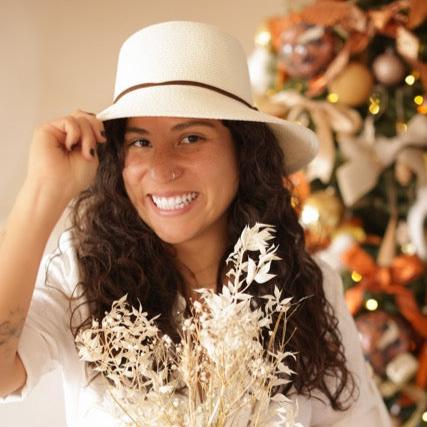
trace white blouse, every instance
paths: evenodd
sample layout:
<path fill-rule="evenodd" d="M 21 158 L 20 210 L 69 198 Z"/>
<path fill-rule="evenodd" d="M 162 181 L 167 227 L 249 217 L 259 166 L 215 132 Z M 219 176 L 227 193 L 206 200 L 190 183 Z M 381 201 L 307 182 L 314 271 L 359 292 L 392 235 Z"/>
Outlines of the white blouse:
<path fill-rule="evenodd" d="M 79 359 L 69 325 L 70 314 L 69 303 L 64 294 L 71 295 L 78 281 L 78 268 L 75 250 L 70 232 L 64 232 L 60 238 L 59 247 L 54 253 L 43 258 L 29 313 L 20 339 L 18 351 L 27 372 L 27 381 L 22 389 L 0 400 L 0 402 L 9 402 L 25 399 L 44 374 L 58 366 L 61 370 L 64 390 L 67 427 L 117 427 L 117 423 L 102 403 L 101 383 L 96 380 L 89 385 L 84 363 Z M 323 272 L 325 295 L 334 308 L 338 319 L 349 367 L 355 378 L 358 385 L 359 392 L 352 406 L 347 411 L 335 411 L 327 404 L 315 398 L 295 397 L 298 407 L 298 421 L 305 427 L 390 427 L 391 425 L 386 409 L 370 374 L 362 353 L 355 324 L 345 305 L 340 277 L 324 262 L 317 260 Z M 87 306 L 80 306 L 75 315 L 75 324 L 87 317 Z M 49 272 L 47 284 L 45 282 L 47 268 Z"/>

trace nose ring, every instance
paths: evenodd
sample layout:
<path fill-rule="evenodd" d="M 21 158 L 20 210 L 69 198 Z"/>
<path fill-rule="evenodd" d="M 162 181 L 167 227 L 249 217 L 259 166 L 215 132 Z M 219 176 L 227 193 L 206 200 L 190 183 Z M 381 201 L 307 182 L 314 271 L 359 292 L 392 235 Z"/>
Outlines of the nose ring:
<path fill-rule="evenodd" d="M 151 168 L 149 172 L 150 176 L 153 180 L 160 181 L 173 181 L 180 177 L 182 174 L 182 170 L 178 169 L 171 170 L 170 167 L 167 171 L 164 167 L 163 170 L 158 170 L 158 168 Z"/>
<path fill-rule="evenodd" d="M 171 173 L 170 178 L 171 176 L 170 180 L 173 181 L 178 178 L 181 174 L 181 171 L 173 170 Z"/>

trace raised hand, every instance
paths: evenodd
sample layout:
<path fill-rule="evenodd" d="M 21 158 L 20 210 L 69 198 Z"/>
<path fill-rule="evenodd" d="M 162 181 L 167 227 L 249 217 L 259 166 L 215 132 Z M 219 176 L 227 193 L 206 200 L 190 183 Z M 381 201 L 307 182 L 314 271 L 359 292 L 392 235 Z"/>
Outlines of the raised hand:
<path fill-rule="evenodd" d="M 54 197 L 59 197 L 63 202 L 68 202 L 91 184 L 95 176 L 98 165 L 98 160 L 96 154 L 96 144 L 105 142 L 103 125 L 93 114 L 78 110 L 72 114 L 38 126 L 34 132 L 30 152 L 26 183 L 42 191 L 46 190 Z"/>

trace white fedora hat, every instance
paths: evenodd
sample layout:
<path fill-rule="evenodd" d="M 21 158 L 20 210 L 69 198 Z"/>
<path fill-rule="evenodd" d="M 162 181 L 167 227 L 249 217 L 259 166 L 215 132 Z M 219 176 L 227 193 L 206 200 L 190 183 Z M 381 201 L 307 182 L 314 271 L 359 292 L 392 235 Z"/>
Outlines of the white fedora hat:
<path fill-rule="evenodd" d="M 183 117 L 250 121 L 267 123 L 277 138 L 284 152 L 286 173 L 291 173 L 301 168 L 310 162 L 317 153 L 318 143 L 315 134 L 305 127 L 259 111 L 253 105 L 246 55 L 240 43 L 233 37 L 213 25 L 203 23 L 183 21 L 171 21 L 148 26 L 130 36 L 122 45 L 118 61 L 113 104 L 96 115 L 102 121 L 120 118 L 146 116 Z"/>

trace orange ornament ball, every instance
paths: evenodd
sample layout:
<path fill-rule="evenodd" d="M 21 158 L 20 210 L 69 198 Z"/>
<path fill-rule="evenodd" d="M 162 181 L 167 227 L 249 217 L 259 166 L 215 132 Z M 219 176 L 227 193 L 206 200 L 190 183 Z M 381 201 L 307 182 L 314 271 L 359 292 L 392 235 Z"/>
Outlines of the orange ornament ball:
<path fill-rule="evenodd" d="M 357 62 L 350 62 L 333 81 L 329 83 L 328 88 L 330 93 L 336 94 L 338 102 L 352 107 L 356 107 L 361 105 L 366 102 L 371 94 L 374 82 L 373 76 L 366 66 Z"/>

